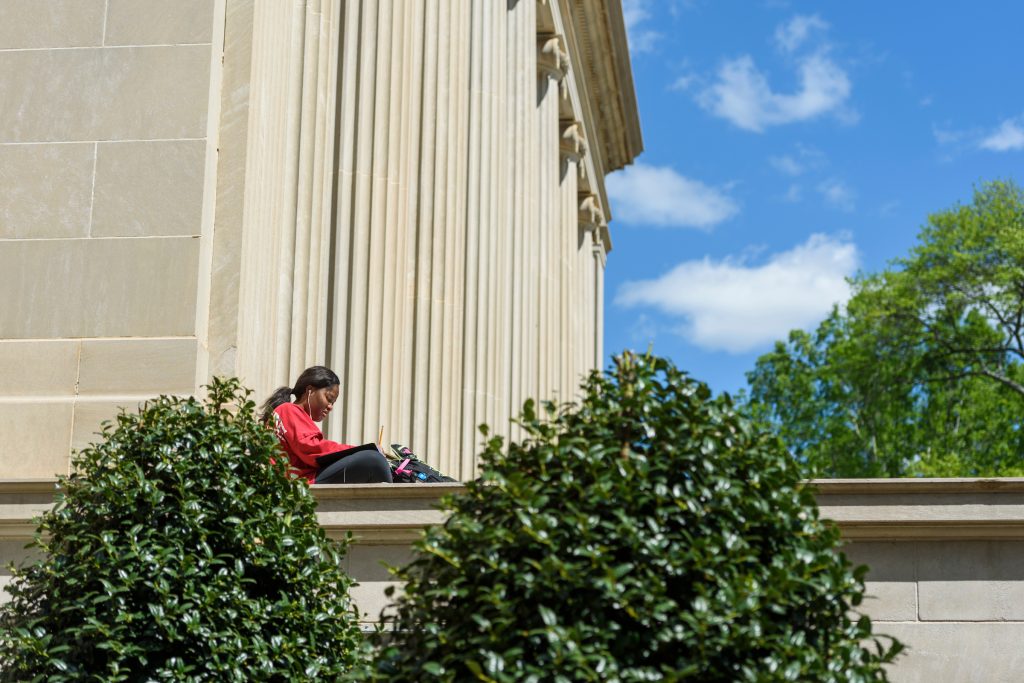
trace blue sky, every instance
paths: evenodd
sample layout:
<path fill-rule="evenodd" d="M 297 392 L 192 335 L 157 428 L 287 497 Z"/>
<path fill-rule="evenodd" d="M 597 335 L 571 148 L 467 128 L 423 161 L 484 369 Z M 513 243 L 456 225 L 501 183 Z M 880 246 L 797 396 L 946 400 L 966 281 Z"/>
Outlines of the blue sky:
<path fill-rule="evenodd" d="M 807 2 L 773 0 L 623 0 L 645 149 L 633 165 L 608 177 L 613 247 L 606 272 L 605 349 L 609 356 L 625 348 L 646 350 L 649 346 L 718 391 L 737 391 L 757 358 L 793 328 L 813 329 L 833 306 L 849 297 L 845 278 L 859 271 L 874 272 L 907 253 L 929 214 L 969 200 L 976 183 L 997 178 L 1024 182 L 1024 3 L 1010 0 Z"/>

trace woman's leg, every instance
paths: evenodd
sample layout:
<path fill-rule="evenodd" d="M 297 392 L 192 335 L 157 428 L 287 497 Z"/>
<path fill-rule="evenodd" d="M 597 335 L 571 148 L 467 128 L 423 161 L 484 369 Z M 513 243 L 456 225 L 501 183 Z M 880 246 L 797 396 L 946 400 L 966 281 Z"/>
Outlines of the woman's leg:
<path fill-rule="evenodd" d="M 392 483 L 392 478 L 390 466 L 386 458 L 380 453 L 367 450 L 358 452 L 347 456 L 327 467 L 318 474 L 315 483 Z"/>

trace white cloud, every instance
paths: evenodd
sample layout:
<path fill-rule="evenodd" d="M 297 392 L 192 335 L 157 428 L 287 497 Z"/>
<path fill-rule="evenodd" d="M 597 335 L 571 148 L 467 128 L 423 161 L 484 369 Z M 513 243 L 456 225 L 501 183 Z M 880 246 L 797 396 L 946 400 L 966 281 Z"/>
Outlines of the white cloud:
<path fill-rule="evenodd" d="M 817 189 L 827 204 L 845 211 L 852 211 L 855 206 L 856 192 L 841 180 L 831 178 L 818 183 Z"/>
<path fill-rule="evenodd" d="M 751 57 L 747 55 L 725 62 L 719 69 L 717 82 L 699 93 L 697 101 L 703 108 L 745 130 L 761 132 L 767 127 L 812 119 L 832 111 L 843 113 L 842 106 L 851 93 L 851 83 L 845 72 L 824 54 L 819 52 L 800 59 L 798 63 L 800 89 L 792 94 L 781 94 L 773 92 L 766 78 L 756 67 Z"/>
<path fill-rule="evenodd" d="M 652 318 L 645 314 L 640 314 L 633 322 L 629 329 L 629 337 L 632 344 L 637 346 L 651 344 L 656 340 L 657 334 L 657 327 L 656 323 Z"/>
<path fill-rule="evenodd" d="M 781 172 L 787 175 L 796 176 L 801 175 L 805 170 L 803 165 L 791 156 L 787 155 L 777 157 L 771 157 L 769 160 L 772 166 Z"/>
<path fill-rule="evenodd" d="M 978 126 L 960 129 L 952 127 L 948 122 L 941 125 L 933 123 L 932 130 L 935 140 L 940 146 L 952 150 L 952 154 L 945 156 L 944 160 L 951 160 L 955 155 L 980 149 L 997 152 L 1019 151 L 1024 150 L 1024 115 L 1018 117 L 1005 119 L 995 129 L 984 129 Z"/>
<path fill-rule="evenodd" d="M 818 149 L 798 143 L 793 153 L 770 157 L 769 162 L 775 169 L 786 175 L 794 177 L 802 175 L 806 172 L 820 169 L 828 163 L 824 154 Z"/>
<path fill-rule="evenodd" d="M 777 27 L 774 36 L 777 46 L 785 52 L 792 52 L 798 49 L 808 38 L 813 30 L 825 31 L 830 26 L 817 15 L 796 15 L 788 22 Z"/>
<path fill-rule="evenodd" d="M 651 18 L 649 9 L 650 0 L 623 0 L 623 16 L 628 36 L 628 44 L 632 53 L 651 52 L 659 40 L 663 37 L 661 33 L 640 26 Z"/>
<path fill-rule="evenodd" d="M 900 200 L 890 200 L 883 203 L 879 208 L 879 215 L 884 216 L 890 216 L 895 215 L 896 211 L 900 208 L 901 204 Z"/>
<path fill-rule="evenodd" d="M 1024 150 L 1024 116 L 1017 119 L 1008 119 L 1003 121 L 999 127 L 984 138 L 979 144 L 981 148 L 997 152 Z"/>
<path fill-rule="evenodd" d="M 691 227 L 707 229 L 734 216 L 739 210 L 737 204 L 720 190 L 678 174 L 674 169 L 638 163 L 608 176 L 607 189 L 615 218 L 625 223 L 667 227 Z"/>
<path fill-rule="evenodd" d="M 651 16 L 647 8 L 647 0 L 623 0 L 622 5 L 624 22 L 627 30 L 630 31 L 634 30 L 638 24 L 646 20 Z"/>
<path fill-rule="evenodd" d="M 680 91 L 684 91 L 690 88 L 696 80 L 696 76 L 692 74 L 686 74 L 679 77 L 668 86 L 668 90 Z"/>
<path fill-rule="evenodd" d="M 967 139 L 977 134 L 970 131 L 960 130 L 950 127 L 948 123 L 943 125 L 935 124 L 932 125 L 932 133 L 937 143 L 941 146 L 947 146 L 958 145 Z"/>
<path fill-rule="evenodd" d="M 788 251 L 773 255 L 762 265 L 747 265 L 743 259 L 712 260 L 708 258 L 684 262 L 657 279 L 624 283 L 617 292 L 615 304 L 626 307 L 651 307 L 683 320 L 679 331 L 688 341 L 707 350 L 740 353 L 751 351 L 784 337 L 792 328 L 811 328 L 827 315 L 834 304 L 845 303 L 851 293 L 846 278 L 855 272 L 858 262 L 857 248 L 848 238 L 814 234 L 804 243 Z"/>

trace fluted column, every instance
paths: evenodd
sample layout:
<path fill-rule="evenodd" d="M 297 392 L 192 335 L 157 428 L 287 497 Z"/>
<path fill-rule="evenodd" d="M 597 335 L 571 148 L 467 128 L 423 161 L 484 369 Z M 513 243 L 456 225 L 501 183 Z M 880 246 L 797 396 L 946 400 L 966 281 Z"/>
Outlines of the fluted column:
<path fill-rule="evenodd" d="M 586 194 L 581 199 L 579 207 L 579 228 L 581 235 L 581 242 L 576 256 L 578 272 L 579 302 L 579 337 L 576 341 L 574 359 L 575 371 L 578 383 L 580 376 L 594 368 L 595 337 L 602 332 L 596 328 L 596 308 L 599 304 L 596 298 L 596 284 L 594 276 L 594 246 L 605 220 L 598 198 L 592 194 Z"/>
<path fill-rule="evenodd" d="M 559 190 L 560 213 L 558 226 L 559 238 L 559 279 L 560 285 L 558 343 L 556 355 L 559 361 L 559 401 L 571 401 L 576 395 L 579 382 L 574 350 L 581 338 L 580 323 L 581 296 L 579 290 L 579 267 L 577 255 L 581 241 L 579 225 L 579 183 L 580 163 L 586 152 L 586 144 L 581 123 L 574 119 L 563 119 L 561 123 L 560 150 L 562 162 Z"/>
<path fill-rule="evenodd" d="M 351 0 L 345 3 L 345 43 L 341 59 L 339 132 L 334 247 L 330 363 L 344 370 L 343 405 L 331 415 L 330 434 L 350 442 L 375 440 L 382 424 L 386 441 L 407 443 L 442 470 L 461 474 L 462 392 L 466 247 L 468 136 L 470 92 L 470 0 L 406 0 Z"/>
<path fill-rule="evenodd" d="M 463 373 L 461 399 L 462 420 L 457 433 L 459 440 L 456 447 L 461 455 L 460 476 L 471 477 L 476 471 L 475 455 L 481 441 L 476 427 L 485 422 L 499 434 L 507 433 L 507 399 L 499 393 L 498 378 L 502 360 L 503 341 L 497 323 L 501 318 L 498 308 L 499 295 L 506 287 L 498 281 L 501 240 L 507 232 L 501 207 L 505 206 L 506 161 L 503 135 L 505 115 L 506 8 L 495 3 L 478 1 L 471 4 L 469 65 L 470 69 L 466 222 L 465 314 L 463 332 Z"/>
<path fill-rule="evenodd" d="M 595 104 L 581 87 L 590 76 L 573 70 L 590 66 L 571 63 L 590 42 L 561 15 L 572 3 L 549 0 L 256 0 L 239 298 L 238 371 L 262 398 L 271 387 L 291 381 L 304 366 L 325 362 L 342 376 L 342 398 L 325 429 L 329 437 L 353 443 L 375 440 L 382 424 L 386 441 L 407 443 L 438 468 L 465 479 L 474 475 L 479 441 L 475 426 L 486 421 L 499 436 L 519 438 L 509 422 L 527 398 L 572 400 L 582 374 L 601 363 L 601 304 L 606 232 L 600 186 L 606 140 L 588 154 L 583 128 L 594 134 Z"/>
<path fill-rule="evenodd" d="M 558 385 L 558 346 L 563 343 L 556 335 L 561 294 L 559 286 L 559 240 L 561 229 L 559 195 L 561 156 L 561 135 L 559 114 L 561 91 L 560 85 L 568 70 L 568 58 L 561 36 L 548 34 L 538 36 L 538 102 L 537 106 L 538 144 L 536 155 L 539 163 L 538 184 L 538 206 L 535 235 L 536 247 L 534 251 L 538 269 L 538 288 L 535 299 L 536 315 L 536 331 L 533 345 L 536 361 L 531 394 L 540 400 L 554 399 Z"/>
<path fill-rule="evenodd" d="M 289 3 L 260 2 L 255 6 L 246 170 L 239 286 L 239 311 L 237 373 L 262 397 L 275 386 L 291 382 L 298 370 L 323 358 L 326 330 L 325 298 L 328 281 L 324 244 L 329 240 L 331 191 L 328 181 L 333 171 L 334 86 L 337 57 L 339 0 L 308 0 Z"/>
<path fill-rule="evenodd" d="M 595 330 L 593 352 L 593 369 L 602 369 L 604 363 L 603 334 L 604 318 L 603 314 L 604 290 L 604 281 L 607 253 L 605 244 L 600 239 L 595 243 L 593 252 L 594 262 L 595 301 L 594 324 Z"/>
<path fill-rule="evenodd" d="M 508 379 L 509 414 L 518 414 L 528 394 L 534 356 L 530 349 L 535 330 L 530 330 L 531 314 L 536 310 L 531 296 L 534 288 L 536 263 L 529 259 L 529 234 L 536 221 L 536 118 L 535 114 L 537 79 L 536 52 L 536 6 L 534 2 L 521 1 L 509 6 L 508 15 L 507 44 L 509 57 L 509 79 L 507 85 L 507 101 L 510 113 L 507 128 L 507 158 L 510 165 L 508 222 L 508 275 L 505 301 L 508 312 L 508 333 L 511 341 L 503 363 Z M 517 426 L 510 429 L 511 438 L 518 438 L 521 432 Z"/>

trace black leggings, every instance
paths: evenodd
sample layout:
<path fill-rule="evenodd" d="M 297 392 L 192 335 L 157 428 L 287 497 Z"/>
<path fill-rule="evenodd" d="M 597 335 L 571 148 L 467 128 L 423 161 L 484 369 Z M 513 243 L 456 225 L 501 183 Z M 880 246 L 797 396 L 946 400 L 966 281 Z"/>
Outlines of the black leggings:
<path fill-rule="evenodd" d="M 316 484 L 367 483 L 392 483 L 392 476 L 390 466 L 384 455 L 367 449 L 347 456 L 330 465 L 319 472 L 315 480 Z"/>

